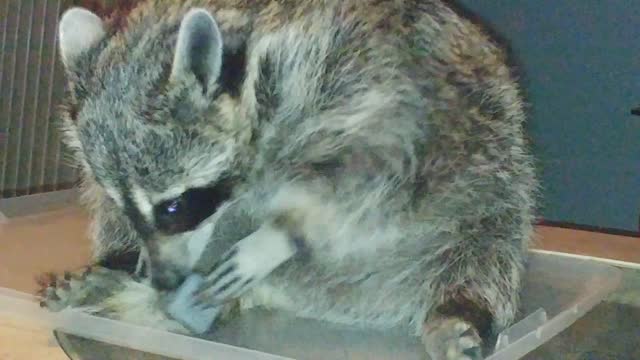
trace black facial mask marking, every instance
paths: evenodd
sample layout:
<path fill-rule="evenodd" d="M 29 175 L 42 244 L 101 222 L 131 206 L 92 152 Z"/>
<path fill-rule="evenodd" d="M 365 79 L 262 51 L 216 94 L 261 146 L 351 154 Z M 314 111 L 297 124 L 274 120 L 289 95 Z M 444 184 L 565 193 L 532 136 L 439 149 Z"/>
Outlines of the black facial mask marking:
<path fill-rule="evenodd" d="M 154 207 L 154 214 L 156 226 L 159 231 L 168 234 L 175 234 L 189 231 L 194 229 L 204 220 L 214 214 L 221 205 L 231 197 L 232 191 L 232 187 L 230 183 L 226 181 L 222 181 L 211 187 L 195 188 L 186 191 L 176 198 L 165 201 L 159 204 Z"/>

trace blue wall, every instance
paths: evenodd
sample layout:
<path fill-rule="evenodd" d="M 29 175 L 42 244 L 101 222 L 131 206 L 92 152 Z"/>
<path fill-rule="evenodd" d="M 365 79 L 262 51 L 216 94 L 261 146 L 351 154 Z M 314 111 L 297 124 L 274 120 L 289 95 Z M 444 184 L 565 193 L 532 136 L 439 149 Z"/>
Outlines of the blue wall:
<path fill-rule="evenodd" d="M 530 108 L 529 128 L 539 162 L 543 191 L 542 215 L 545 219 L 587 225 L 637 231 L 640 214 L 640 117 L 630 115 L 630 109 L 640 105 L 640 1 L 634 0 L 570 0 L 467 0 L 461 2 L 465 7 L 493 26 L 502 37 L 508 40 L 515 55 L 523 70 L 523 81 Z"/>

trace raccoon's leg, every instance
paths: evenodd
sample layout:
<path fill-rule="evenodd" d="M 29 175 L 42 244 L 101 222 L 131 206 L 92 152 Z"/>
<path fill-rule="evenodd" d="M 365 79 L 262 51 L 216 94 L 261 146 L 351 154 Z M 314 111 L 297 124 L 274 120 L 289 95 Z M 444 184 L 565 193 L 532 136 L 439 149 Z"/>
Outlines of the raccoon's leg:
<path fill-rule="evenodd" d="M 477 360 L 482 359 L 482 350 L 484 337 L 480 335 L 491 325 L 491 315 L 485 308 L 470 301 L 462 301 L 452 298 L 447 298 L 431 317 L 425 322 L 422 339 L 428 353 L 432 360 Z"/>
<path fill-rule="evenodd" d="M 90 267 L 80 274 L 74 274 L 67 272 L 62 276 L 49 275 L 40 279 L 42 286 L 40 293 L 42 297 L 41 305 L 52 311 L 59 311 L 70 308 L 95 315 L 138 325 L 152 327 L 180 333 L 188 333 L 187 329 L 167 316 L 163 310 L 162 299 L 159 293 L 146 281 L 139 281 L 126 272 L 99 267 Z"/>
<path fill-rule="evenodd" d="M 265 222 L 253 233 L 236 243 L 215 265 L 196 294 L 198 303 L 216 305 L 238 297 L 281 265 L 294 257 L 303 260 L 307 259 L 311 251 L 310 241 L 315 240 L 309 229 L 310 222 L 316 224 L 321 222 L 323 210 L 319 197 L 301 187 L 289 187 L 279 194 L 285 194 L 286 200 L 279 195 L 274 196 L 276 205 Z M 284 199 L 280 203 L 277 199 Z M 319 245 L 317 240 L 314 245 Z"/>
<path fill-rule="evenodd" d="M 508 228 L 508 223 L 497 218 L 492 220 L 485 219 L 461 224 L 458 235 L 462 240 L 442 250 L 433 265 L 443 270 L 432 286 L 433 291 L 431 295 L 436 302 L 427 315 L 422 334 L 423 341 L 428 354 L 435 360 L 446 359 L 473 360 L 482 358 L 496 332 L 507 326 L 513 319 L 517 310 L 521 278 L 525 253 L 525 244 L 528 238 L 527 226 Z"/>
<path fill-rule="evenodd" d="M 215 305 L 232 298 L 236 298 L 268 275 L 279 266 L 296 255 L 302 253 L 304 248 L 304 238 L 293 234 L 278 225 L 278 219 L 274 222 L 268 222 L 262 225 L 257 231 L 235 244 L 222 258 L 214 268 L 198 292 L 198 302 Z"/>

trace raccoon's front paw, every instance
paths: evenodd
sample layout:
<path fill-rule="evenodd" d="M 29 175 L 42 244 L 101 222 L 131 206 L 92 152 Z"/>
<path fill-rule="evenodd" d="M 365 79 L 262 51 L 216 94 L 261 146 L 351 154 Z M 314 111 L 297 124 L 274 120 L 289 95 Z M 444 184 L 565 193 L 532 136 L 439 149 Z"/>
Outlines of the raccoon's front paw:
<path fill-rule="evenodd" d="M 270 274 L 273 270 L 293 256 L 297 250 L 288 237 L 286 233 L 268 226 L 264 226 L 254 233 L 243 239 L 233 246 L 214 267 L 196 293 L 196 303 L 217 306 L 222 303 L 240 296 L 253 285 Z"/>
<path fill-rule="evenodd" d="M 475 328 L 467 322 L 458 318 L 450 317 L 444 317 L 428 322 L 425 326 L 423 334 L 423 342 L 429 355 L 432 360 L 479 360 L 483 359 L 482 352 L 482 341 Z"/>
<path fill-rule="evenodd" d="M 99 267 L 88 267 L 84 272 L 77 274 L 66 272 L 61 276 L 49 273 L 42 276 L 37 280 L 41 287 L 38 293 L 42 299 L 40 305 L 52 311 L 57 312 L 69 307 L 74 308 L 78 307 L 95 306 L 121 289 L 122 289 L 125 278 L 129 275 L 123 272 L 115 271 Z"/>
<path fill-rule="evenodd" d="M 212 273 L 208 276 L 196 293 L 195 304 L 197 305 L 218 306 L 225 301 L 236 298 L 246 291 L 257 279 L 267 275 L 262 273 L 251 264 L 256 264 L 256 258 L 252 259 L 252 255 L 250 251 L 242 250 L 236 245 L 228 252 L 223 257 L 214 267 Z"/>

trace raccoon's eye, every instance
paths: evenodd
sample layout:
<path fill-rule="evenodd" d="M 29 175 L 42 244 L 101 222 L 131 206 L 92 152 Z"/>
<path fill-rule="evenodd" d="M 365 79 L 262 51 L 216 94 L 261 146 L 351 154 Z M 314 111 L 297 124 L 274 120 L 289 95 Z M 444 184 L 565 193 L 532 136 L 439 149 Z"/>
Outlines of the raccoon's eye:
<path fill-rule="evenodd" d="M 162 233 L 172 234 L 184 232 L 192 230 L 198 226 L 201 222 L 209 217 L 226 201 L 231 197 L 231 186 L 227 183 L 221 183 L 212 187 L 190 189 L 176 198 L 165 201 L 155 206 L 154 211 L 156 226 Z"/>
<path fill-rule="evenodd" d="M 165 210 L 167 214 L 177 214 L 182 208 L 181 202 L 180 200 L 182 199 L 175 199 L 166 204 L 164 211 Z"/>

